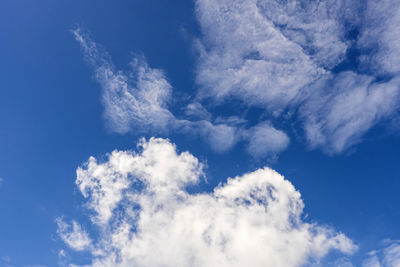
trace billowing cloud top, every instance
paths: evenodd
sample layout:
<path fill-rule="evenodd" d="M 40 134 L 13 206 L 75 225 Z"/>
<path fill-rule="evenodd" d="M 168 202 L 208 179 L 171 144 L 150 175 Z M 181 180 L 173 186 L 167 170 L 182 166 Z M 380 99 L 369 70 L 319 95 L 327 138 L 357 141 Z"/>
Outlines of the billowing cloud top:
<path fill-rule="evenodd" d="M 92 158 L 82 167 L 77 170 L 77 184 L 80 191 L 87 200 L 87 206 L 92 212 L 91 218 L 99 233 L 89 238 L 87 231 L 74 220 L 71 225 L 58 218 L 60 236 L 71 249 L 90 252 L 92 256 L 91 266 L 255 266 L 299 266 L 321 260 L 332 248 L 343 253 L 352 253 L 357 247 L 344 235 L 336 232 L 330 228 L 311 223 L 304 222 L 301 216 L 304 206 L 299 193 L 290 182 L 273 170 L 266 168 L 234 178 L 229 178 L 225 184 L 221 184 L 210 193 L 189 193 L 186 188 L 197 185 L 204 174 L 202 165 L 194 156 L 187 152 L 178 153 L 174 145 L 167 140 L 151 138 L 140 143 L 140 152 L 122 151 L 113 151 L 104 163 Z"/>

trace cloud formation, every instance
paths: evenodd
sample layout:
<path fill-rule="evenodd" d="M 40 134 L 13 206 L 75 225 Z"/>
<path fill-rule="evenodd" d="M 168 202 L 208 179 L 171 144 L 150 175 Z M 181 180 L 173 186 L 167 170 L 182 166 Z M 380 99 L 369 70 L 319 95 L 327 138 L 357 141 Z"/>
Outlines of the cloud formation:
<path fill-rule="evenodd" d="M 143 57 L 134 58 L 129 72 L 116 71 L 106 52 L 78 29 L 73 31 L 84 52 L 85 56 L 94 68 L 97 80 L 103 88 L 103 101 L 105 109 L 105 117 L 111 130 L 123 134 L 129 132 L 148 132 L 155 133 L 182 132 L 201 137 L 217 152 L 226 152 L 239 142 L 244 141 L 248 144 L 247 151 L 255 157 L 271 156 L 285 150 L 289 142 L 288 134 L 273 126 L 283 121 L 289 124 L 295 120 L 300 122 L 304 139 L 310 148 L 318 148 L 329 154 L 339 154 L 361 141 L 364 134 L 381 121 L 395 117 L 399 108 L 400 76 L 400 11 L 400 6 L 393 0 L 378 1 L 369 0 L 364 3 L 354 0 L 346 1 L 326 0 L 320 1 L 236 0 L 196 0 L 196 14 L 201 27 L 202 37 L 195 42 L 199 53 L 196 75 L 199 90 L 196 98 L 186 104 L 182 116 L 173 115 L 168 107 L 172 94 L 172 87 L 162 70 L 151 68 Z M 248 108 L 254 107 L 261 108 L 266 112 L 254 123 L 247 123 L 245 112 L 236 106 L 232 108 L 232 116 L 236 116 L 245 123 L 237 124 L 225 119 L 218 121 L 219 114 L 213 114 L 204 107 L 203 103 L 231 104 L 232 98 L 238 99 Z M 270 130 L 266 129 L 264 121 L 268 121 Z"/>
<path fill-rule="evenodd" d="M 363 267 L 396 267 L 400 266 L 400 243 L 397 241 L 386 240 L 384 242 L 386 246 L 383 249 L 370 252 L 370 256 L 363 262 Z"/>
<path fill-rule="evenodd" d="M 361 62 L 364 68 L 368 69 L 373 72 L 383 75 L 388 74 L 398 74 L 400 70 L 400 29 L 400 6 L 397 1 L 389 0 L 378 1 L 376 0 L 369 0 L 366 7 L 364 24 L 361 27 L 361 33 L 358 42 L 358 46 L 362 49 L 364 53 L 361 57 Z"/>
<path fill-rule="evenodd" d="M 288 136 L 282 131 L 278 130 L 271 126 L 270 122 L 262 122 L 248 130 L 245 134 L 247 134 L 247 139 L 249 140 L 248 151 L 253 157 L 258 158 L 264 156 L 269 153 L 276 154 L 286 149 L 290 142 Z"/>
<path fill-rule="evenodd" d="M 321 80 L 315 85 L 316 93 L 310 97 L 307 105 L 302 106 L 300 110 L 301 115 L 304 119 L 304 128 L 308 142 L 313 147 L 322 147 L 326 152 L 334 154 L 342 152 L 354 144 L 359 142 L 362 136 L 374 125 L 384 118 L 388 117 L 398 109 L 399 105 L 399 94 L 400 76 L 397 76 L 387 82 L 374 82 L 373 77 L 355 74 L 354 72 L 342 72 L 336 76 L 332 75 Z"/>
<path fill-rule="evenodd" d="M 144 58 L 140 57 L 134 58 L 131 63 L 132 71 L 130 76 L 121 71 L 117 71 L 111 62 L 108 54 L 99 47 L 96 43 L 91 40 L 78 28 L 72 31 L 76 39 L 79 43 L 82 49 L 86 59 L 92 66 L 95 72 L 95 78 L 103 88 L 103 102 L 105 109 L 104 115 L 112 131 L 123 134 L 134 129 L 139 131 L 143 129 L 158 130 L 164 130 L 173 116 L 166 107 L 171 95 L 171 86 L 161 70 L 150 68 Z"/>
<path fill-rule="evenodd" d="M 98 232 L 90 238 L 77 222 L 72 221 L 72 227 L 59 221 L 59 235 L 72 250 L 85 250 L 92 255 L 90 266 L 214 266 L 301 266 L 308 263 L 319 262 L 330 250 L 336 250 L 349 255 L 357 249 L 350 239 L 328 227 L 306 222 L 301 218 L 304 206 L 299 193 L 290 182 L 273 170 L 266 168 L 229 179 L 209 193 L 189 193 L 186 188 L 196 186 L 204 175 L 203 166 L 194 156 L 187 152 L 178 153 L 175 146 L 167 140 L 152 138 L 148 141 L 142 140 L 139 146 L 139 152 L 125 151 L 115 151 L 110 154 L 105 162 L 99 162 L 92 157 L 84 166 L 78 169 L 76 182 L 81 193 L 87 200 L 87 206 L 91 212 L 91 219 Z"/>
<path fill-rule="evenodd" d="M 165 76 L 162 70 L 150 68 L 144 57 L 135 57 L 131 63 L 132 70 L 127 73 L 115 69 L 107 52 L 92 40 L 78 28 L 72 31 L 81 48 L 86 59 L 93 68 L 97 82 L 101 85 L 103 93 L 103 103 L 105 110 L 104 114 L 109 128 L 113 131 L 122 134 L 129 132 L 147 132 L 161 134 L 166 134 L 170 132 L 188 133 L 203 138 L 215 152 L 226 152 L 241 140 L 248 140 L 251 144 L 255 142 L 247 139 L 252 137 L 242 125 L 245 121 L 241 118 L 241 124 L 236 120 L 223 119 L 219 118 L 213 120 L 213 116 L 198 102 L 189 103 L 184 110 L 184 114 L 187 118 L 178 118 L 168 110 L 168 106 L 172 93 L 172 87 Z M 269 142 L 264 142 L 262 152 L 252 153 L 261 156 L 272 155 L 281 151 L 286 147 L 281 144 L 273 144 Z M 268 133 L 272 134 L 270 139 L 276 138 L 276 133 L 280 132 L 287 139 L 287 135 L 276 129 L 270 123 L 271 132 L 264 131 L 264 136 L 268 138 Z"/>
<path fill-rule="evenodd" d="M 285 111 L 289 110 L 296 120 L 301 118 L 306 139 L 312 148 L 321 148 L 329 154 L 341 153 L 361 140 L 362 136 L 378 122 L 393 115 L 399 109 L 400 15 L 398 2 L 392 0 L 378 1 L 370 0 L 363 4 L 359 1 L 342 1 L 326 0 L 322 1 L 232 0 L 196 0 L 196 12 L 203 35 L 198 44 L 200 55 L 197 73 L 197 82 L 201 87 L 199 98 L 211 98 L 221 102 L 229 100 L 232 96 L 241 100 L 245 105 L 263 107 L 270 115 L 271 119 L 287 120 Z"/>
<path fill-rule="evenodd" d="M 88 236 L 88 235 L 76 221 L 73 221 L 71 225 L 68 224 L 63 221 L 63 217 L 62 219 L 61 217 L 56 219 L 57 227 L 57 232 L 60 237 L 67 245 L 73 249 L 78 251 L 82 251 L 89 247 L 90 243 L 91 245 L 91 241 Z"/>

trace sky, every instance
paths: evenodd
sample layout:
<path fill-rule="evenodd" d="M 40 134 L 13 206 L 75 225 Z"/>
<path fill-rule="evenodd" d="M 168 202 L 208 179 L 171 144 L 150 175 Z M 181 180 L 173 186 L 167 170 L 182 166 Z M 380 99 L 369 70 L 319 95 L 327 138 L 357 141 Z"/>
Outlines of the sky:
<path fill-rule="evenodd" d="M 94 1 L 2 0 L 0 7 L 0 267 L 91 266 L 95 267 L 228 266 L 287 266 L 400 267 L 400 176 L 397 151 L 400 147 L 400 4 L 394 0 L 286 0 L 174 0 Z"/>

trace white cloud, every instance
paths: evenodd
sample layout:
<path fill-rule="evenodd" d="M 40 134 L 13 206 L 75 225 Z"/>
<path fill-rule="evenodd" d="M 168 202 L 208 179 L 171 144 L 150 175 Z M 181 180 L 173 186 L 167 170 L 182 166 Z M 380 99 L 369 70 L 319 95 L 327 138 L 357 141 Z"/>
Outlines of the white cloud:
<path fill-rule="evenodd" d="M 357 44 L 363 49 L 365 49 L 366 54 L 361 57 L 362 63 L 364 63 L 363 67 L 382 74 L 388 73 L 395 74 L 400 71 L 400 6 L 397 1 L 393 0 L 369 0 L 367 2 L 367 6 L 365 14 L 365 21 Z"/>
<path fill-rule="evenodd" d="M 57 218 L 56 221 L 58 229 L 57 232 L 58 234 L 65 243 L 71 248 L 75 250 L 80 251 L 87 249 L 90 245 L 91 241 L 88 235 L 76 221 L 72 221 L 72 225 L 70 225 L 64 222 L 62 218 Z"/>
<path fill-rule="evenodd" d="M 103 91 L 103 102 L 105 109 L 105 116 L 111 130 L 121 134 L 129 132 L 154 132 L 167 134 L 169 132 L 187 133 L 201 137 L 209 144 L 214 151 L 222 153 L 231 149 L 238 141 L 242 140 L 245 120 L 232 117 L 225 119 L 218 117 L 212 122 L 212 115 L 198 102 L 189 103 L 185 109 L 185 115 L 194 120 L 180 119 L 176 118 L 167 108 L 167 104 L 171 96 L 171 87 L 162 71 L 149 67 L 144 58 L 135 58 L 132 63 L 133 70 L 129 73 L 115 70 L 106 52 L 78 29 L 73 31 L 76 39 L 82 47 L 85 57 L 93 67 L 95 71 L 95 77 L 102 87 Z M 282 150 L 276 147 L 285 147 L 281 143 L 275 144 L 267 141 L 269 149 L 276 153 Z M 259 156 L 266 153 L 253 152 Z M 271 138 L 277 135 L 270 131 Z"/>
<path fill-rule="evenodd" d="M 304 118 L 306 136 L 311 147 L 322 147 L 326 151 L 333 154 L 342 152 L 354 144 L 359 142 L 363 134 L 367 132 L 371 127 L 384 118 L 396 111 L 399 105 L 399 96 L 400 76 L 396 77 L 385 83 L 381 83 L 373 82 L 373 78 L 365 75 L 358 75 L 353 72 L 343 72 L 336 76 L 332 76 L 320 81 L 316 84 L 314 90 L 321 92 L 313 95 L 310 99 L 308 103 L 302 107 L 300 113 Z"/>
<path fill-rule="evenodd" d="M 337 267 L 354 267 L 354 266 L 351 262 L 347 257 L 344 257 L 340 258 L 336 260 L 331 264 L 328 266 Z"/>
<path fill-rule="evenodd" d="M 400 265 L 400 243 L 395 241 L 386 240 L 384 243 L 386 243 L 386 247 L 380 250 L 370 252 L 370 256 L 363 262 L 363 267 L 399 267 Z"/>
<path fill-rule="evenodd" d="M 121 71 L 116 71 L 109 58 L 106 52 L 101 50 L 96 43 L 95 43 L 77 29 L 72 32 L 82 48 L 85 57 L 95 70 L 95 77 L 102 87 L 103 91 L 103 102 L 105 109 L 105 117 L 109 124 L 110 128 L 114 131 L 123 134 L 133 129 L 138 130 L 146 129 L 155 130 L 165 130 L 169 121 L 173 116 L 166 107 L 171 94 L 171 86 L 161 70 L 150 68 L 144 58 L 140 57 L 134 58 L 131 63 L 132 72 L 129 76 Z"/>
<path fill-rule="evenodd" d="M 249 140 L 248 151 L 253 157 L 263 157 L 263 156 L 276 154 L 286 149 L 289 144 L 289 137 L 282 131 L 275 129 L 271 124 L 267 122 L 263 122 L 255 126 L 248 130 L 245 134 L 245 138 Z"/>
<path fill-rule="evenodd" d="M 312 148 L 321 148 L 328 153 L 333 154 L 340 153 L 359 142 L 365 133 L 383 119 L 387 118 L 395 112 L 399 106 L 400 26 L 400 7 L 396 1 L 390 0 L 381 1 L 369 0 L 365 7 L 358 1 L 345 1 L 327 0 L 323 1 L 231 0 L 196 0 L 196 13 L 204 36 L 198 43 L 200 56 L 197 73 L 197 80 L 201 88 L 200 97 L 210 97 L 222 101 L 233 96 L 241 100 L 248 106 L 261 106 L 269 112 L 270 118 L 287 120 L 281 113 L 287 109 L 297 111 L 300 107 L 299 118 L 304 119 L 304 128 L 308 142 Z M 361 55 L 353 60 L 360 63 L 360 68 L 355 62 L 352 71 L 340 71 L 333 69 L 346 60 L 346 53 L 350 47 Z M 384 80 L 377 82 L 382 76 Z"/>
<path fill-rule="evenodd" d="M 204 139 L 211 147 L 214 151 L 219 152 L 225 152 L 232 148 L 240 139 L 241 130 L 234 125 L 230 125 L 223 123 L 218 123 L 214 124 L 205 120 L 197 121 L 179 120 L 174 121 L 174 127 L 178 132 L 183 133 L 187 133 L 195 136 L 198 135 Z"/>
<path fill-rule="evenodd" d="M 196 0 L 196 7 L 197 14 L 204 36 L 200 45 L 201 56 L 198 72 L 198 81 L 204 88 L 202 92 L 202 96 L 214 96 L 218 98 L 234 95 L 244 99 L 247 103 L 265 106 L 272 111 L 283 109 L 293 102 L 298 101 L 304 87 L 328 72 L 325 68 L 331 68 L 341 61 L 346 51 L 348 44 L 344 38 L 344 31 L 343 27 L 338 19 L 346 14 L 346 6 L 344 2 L 332 1 L 305 2 L 293 1 L 247 0 L 243 1 L 223 0 Z"/>
<path fill-rule="evenodd" d="M 97 80 L 103 88 L 103 102 L 105 109 L 105 116 L 111 130 L 123 134 L 130 131 L 155 131 L 159 134 L 160 132 L 177 131 L 185 130 L 185 131 L 198 134 L 206 140 L 212 147 L 215 151 L 224 152 L 228 150 L 236 143 L 235 134 L 235 129 L 229 125 L 221 124 L 215 125 L 206 119 L 210 119 L 210 116 L 200 103 L 194 103 L 187 105 L 186 112 L 190 116 L 196 115 L 201 120 L 195 121 L 181 120 L 176 118 L 167 108 L 167 104 L 171 95 L 171 87 L 161 70 L 150 68 L 144 58 L 135 58 L 131 64 L 133 68 L 132 73 L 126 74 L 121 71 L 116 71 L 109 58 L 106 52 L 101 50 L 101 48 L 86 35 L 82 34 L 80 30 L 76 28 L 73 32 L 76 38 L 83 50 L 85 57 L 94 68 L 95 72 L 95 76 Z"/>
<path fill-rule="evenodd" d="M 88 200 L 88 206 L 93 212 L 93 220 L 99 229 L 98 234 L 92 241 L 76 242 L 71 240 L 91 240 L 83 237 L 83 230 L 75 223 L 72 230 L 66 231 L 66 226 L 61 223 L 59 232 L 63 240 L 74 249 L 86 247 L 91 243 L 92 263 L 88 266 L 200 266 L 299 266 L 321 260 L 329 251 L 336 250 L 349 255 L 357 248 L 345 235 L 336 232 L 331 228 L 303 221 L 302 214 L 304 206 L 299 193 L 290 182 L 273 170 L 266 168 L 234 178 L 229 178 L 225 184 L 221 184 L 210 193 L 188 193 L 185 188 L 199 183 L 203 174 L 202 165 L 194 156 L 187 152 L 178 153 L 174 145 L 167 140 L 151 138 L 140 143 L 140 152 L 114 151 L 105 162 L 99 163 L 93 158 L 82 168 L 78 169 L 77 183 L 81 192 Z"/>
<path fill-rule="evenodd" d="M 193 102 L 193 103 L 188 104 L 185 109 L 185 115 L 203 120 L 210 120 L 212 117 L 212 115 L 203 107 L 201 103 L 197 102 Z"/>
<path fill-rule="evenodd" d="M 397 267 L 399 267 L 400 265 L 400 244 L 392 244 L 384 250 L 384 258 L 383 263 L 384 261 L 384 266 Z"/>
<path fill-rule="evenodd" d="M 115 69 L 107 53 L 78 29 L 73 31 L 84 52 L 85 56 L 94 68 L 96 78 L 103 88 L 103 101 L 109 128 L 121 134 L 131 131 L 163 134 L 182 131 L 202 137 L 216 152 L 226 152 L 238 142 L 249 137 L 250 132 L 254 137 L 249 142 L 248 152 L 254 156 L 266 155 L 284 150 L 289 142 L 284 139 L 289 135 L 275 128 L 274 133 L 281 133 L 277 143 L 270 143 L 276 135 L 271 133 L 264 141 L 260 134 L 260 127 L 256 126 L 251 130 L 241 125 L 218 121 L 201 103 L 206 98 L 212 98 L 214 103 L 231 100 L 233 95 L 248 106 L 263 107 L 267 112 L 262 120 L 284 120 L 301 119 L 308 144 L 313 148 L 320 148 L 330 154 L 340 153 L 361 141 L 363 135 L 379 122 L 393 115 L 399 106 L 400 49 L 400 7 L 395 0 L 368 0 L 365 5 L 355 0 L 348 1 L 326 0 L 321 1 L 233 0 L 196 0 L 196 13 L 203 36 L 196 42 L 199 53 L 196 78 L 200 86 L 198 97 L 184 108 L 185 118 L 178 118 L 167 109 L 173 89 L 162 70 L 151 68 L 143 57 L 133 58 L 132 70 L 126 73 Z M 340 68 L 341 63 L 353 65 L 347 70 Z M 357 58 L 348 58 L 347 51 L 353 51 L 351 57 Z"/>

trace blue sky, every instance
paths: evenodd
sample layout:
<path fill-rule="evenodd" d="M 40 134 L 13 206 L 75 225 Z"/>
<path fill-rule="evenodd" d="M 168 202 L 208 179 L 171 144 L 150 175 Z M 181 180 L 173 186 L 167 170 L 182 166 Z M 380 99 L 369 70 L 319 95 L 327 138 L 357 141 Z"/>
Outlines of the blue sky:
<path fill-rule="evenodd" d="M 185 1 L 17 1 L 5 0 L 0 3 L 0 82 L 0 266 L 367 266 L 400 266 L 400 249 L 399 172 L 398 168 L 400 85 L 400 5 L 394 1 L 259 1 L 207 0 Z"/>

